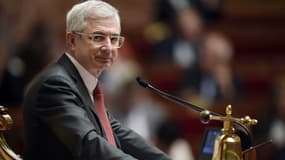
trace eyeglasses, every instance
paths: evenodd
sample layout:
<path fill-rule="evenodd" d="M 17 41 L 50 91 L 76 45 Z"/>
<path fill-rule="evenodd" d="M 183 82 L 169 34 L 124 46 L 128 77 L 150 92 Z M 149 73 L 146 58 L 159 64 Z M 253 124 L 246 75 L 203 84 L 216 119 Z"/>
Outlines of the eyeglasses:
<path fill-rule="evenodd" d="M 108 37 L 111 43 L 111 46 L 114 48 L 118 48 L 122 47 L 123 44 L 125 39 L 123 36 L 117 35 L 112 35 L 108 36 L 104 34 L 100 33 L 85 33 L 76 31 L 72 32 L 78 35 L 85 36 L 86 36 L 96 44 L 101 46 L 102 45 L 104 44 Z"/>

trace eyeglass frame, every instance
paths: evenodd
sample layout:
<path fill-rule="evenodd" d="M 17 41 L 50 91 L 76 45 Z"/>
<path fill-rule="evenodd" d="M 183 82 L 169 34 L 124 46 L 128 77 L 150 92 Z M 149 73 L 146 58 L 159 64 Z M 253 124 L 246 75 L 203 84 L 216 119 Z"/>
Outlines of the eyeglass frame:
<path fill-rule="evenodd" d="M 73 33 L 80 36 L 87 36 L 90 40 L 96 44 L 101 45 L 99 46 L 103 45 L 104 41 L 106 41 L 106 38 L 109 37 L 111 44 L 112 47 L 115 48 L 120 48 L 122 47 L 124 43 L 125 37 L 124 37 L 120 35 L 108 35 L 101 33 L 88 33 L 77 31 L 72 31 L 72 33 Z M 100 37 L 104 37 L 104 39 L 99 40 L 95 40 L 95 36 L 98 36 L 98 38 Z M 113 45 L 112 40 L 112 38 L 118 38 L 117 42 L 116 41 Z M 118 45 L 119 46 L 114 45 L 117 43 Z"/>

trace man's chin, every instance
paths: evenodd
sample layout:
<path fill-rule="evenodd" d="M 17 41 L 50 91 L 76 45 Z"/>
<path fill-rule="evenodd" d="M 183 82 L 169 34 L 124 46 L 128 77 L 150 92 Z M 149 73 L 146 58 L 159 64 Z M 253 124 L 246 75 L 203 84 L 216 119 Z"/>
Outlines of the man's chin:
<path fill-rule="evenodd" d="M 112 64 L 110 63 L 100 63 L 102 64 L 98 65 L 98 68 L 100 68 L 100 70 L 104 70 L 110 68 Z"/>

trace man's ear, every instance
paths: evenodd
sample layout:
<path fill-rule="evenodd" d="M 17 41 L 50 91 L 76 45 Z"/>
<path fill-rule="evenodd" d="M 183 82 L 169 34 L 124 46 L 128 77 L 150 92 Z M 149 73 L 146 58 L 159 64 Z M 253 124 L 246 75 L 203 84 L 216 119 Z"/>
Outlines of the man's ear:
<path fill-rule="evenodd" d="M 75 39 L 76 37 L 74 36 L 76 35 L 71 32 L 67 32 L 66 35 L 66 41 L 67 49 L 70 50 L 74 50 L 76 45 Z"/>

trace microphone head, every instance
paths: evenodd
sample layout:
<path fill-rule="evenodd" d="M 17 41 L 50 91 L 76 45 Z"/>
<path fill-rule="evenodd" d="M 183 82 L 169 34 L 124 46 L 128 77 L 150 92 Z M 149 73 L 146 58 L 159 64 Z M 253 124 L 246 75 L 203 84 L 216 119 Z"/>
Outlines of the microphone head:
<path fill-rule="evenodd" d="M 136 79 L 139 84 L 140 85 L 145 88 L 148 88 L 149 86 L 148 82 L 146 82 L 143 78 L 139 77 L 136 78 Z"/>

